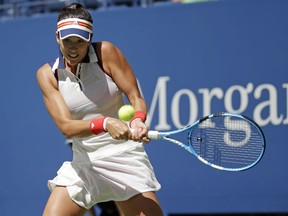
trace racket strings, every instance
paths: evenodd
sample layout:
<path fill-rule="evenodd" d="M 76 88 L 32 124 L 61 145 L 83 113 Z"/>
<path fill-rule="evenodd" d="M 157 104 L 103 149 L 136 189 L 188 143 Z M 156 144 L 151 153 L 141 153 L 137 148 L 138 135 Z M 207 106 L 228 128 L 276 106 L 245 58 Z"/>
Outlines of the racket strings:
<path fill-rule="evenodd" d="M 213 118 L 213 123 L 211 118 L 204 121 L 195 129 L 188 134 L 188 139 L 190 144 L 197 154 L 210 163 L 223 167 L 230 168 L 236 168 L 248 166 L 257 161 L 263 150 L 263 139 L 261 133 L 256 126 L 246 120 L 232 119 L 229 117 L 222 117 L 220 118 Z"/>

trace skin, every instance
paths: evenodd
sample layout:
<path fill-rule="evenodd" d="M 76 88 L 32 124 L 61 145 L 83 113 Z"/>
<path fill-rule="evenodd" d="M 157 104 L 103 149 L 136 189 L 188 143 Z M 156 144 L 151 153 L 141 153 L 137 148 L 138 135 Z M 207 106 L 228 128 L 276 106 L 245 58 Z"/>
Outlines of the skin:
<path fill-rule="evenodd" d="M 90 129 L 90 121 L 86 120 L 73 120 L 64 99 L 58 89 L 57 81 L 49 65 L 47 63 L 37 70 L 37 80 L 43 95 L 44 102 L 49 113 L 57 126 L 64 136 L 68 138 L 87 137 L 93 135 Z M 111 43 L 105 41 L 103 42 L 98 42 L 96 46 L 97 52 L 100 56 L 102 62 L 102 66 L 105 73 L 110 76 L 127 97 L 132 106 L 138 111 L 147 112 L 146 102 L 141 96 L 134 73 L 128 63 L 121 51 Z M 87 210 L 72 201 L 67 191 L 66 187 L 57 186 L 52 192 L 45 207 L 43 215 L 45 216 L 84 215 Z M 163 215 L 158 201 L 154 192 L 147 192 L 135 196 L 126 201 L 116 202 L 123 215 L 152 215 L 154 216 Z M 76 73 L 77 65 L 82 62 L 87 53 L 90 42 L 85 41 L 80 38 L 74 36 L 61 40 L 56 33 L 56 39 L 64 58 L 65 67 L 73 73 Z M 139 119 L 133 121 L 130 127 L 134 129 L 132 133 L 125 123 L 118 119 L 109 117 L 106 124 L 107 131 L 114 139 L 131 140 L 148 143 L 149 139 L 146 137 L 149 127 Z"/>

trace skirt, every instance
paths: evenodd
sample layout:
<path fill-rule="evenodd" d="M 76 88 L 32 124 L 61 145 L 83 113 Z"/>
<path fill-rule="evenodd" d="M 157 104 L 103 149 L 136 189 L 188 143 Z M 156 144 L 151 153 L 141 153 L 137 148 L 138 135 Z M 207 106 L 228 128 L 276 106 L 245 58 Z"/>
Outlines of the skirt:
<path fill-rule="evenodd" d="M 124 201 L 140 193 L 151 191 L 156 191 L 160 190 L 161 186 L 157 180 L 153 168 L 145 151 L 143 144 L 139 143 L 140 144 L 127 151 L 112 155 L 102 157 L 94 160 L 81 162 L 77 161 L 68 162 L 64 162 L 60 169 L 58 170 L 57 175 L 54 179 L 48 181 L 48 186 L 51 191 L 57 186 L 65 186 L 72 200 L 79 205 L 87 209 L 89 209 L 96 204 L 100 202 L 111 201 Z"/>

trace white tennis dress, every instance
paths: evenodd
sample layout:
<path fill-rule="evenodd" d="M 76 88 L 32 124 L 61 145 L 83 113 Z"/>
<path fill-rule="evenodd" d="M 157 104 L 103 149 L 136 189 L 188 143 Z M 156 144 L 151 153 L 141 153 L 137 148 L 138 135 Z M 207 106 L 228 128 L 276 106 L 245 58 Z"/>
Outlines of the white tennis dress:
<path fill-rule="evenodd" d="M 111 200 L 120 201 L 124 201 L 137 194 L 149 191 L 158 191 L 161 187 L 155 176 L 154 172 L 144 148 L 143 143 L 115 140 L 107 133 L 103 133 L 86 138 L 78 138 L 72 140 L 73 159 L 72 162 L 64 162 L 54 179 L 48 181 L 48 186 L 51 191 L 57 185 L 66 186 L 71 199 L 79 205 L 88 209 L 97 203 Z M 83 64 L 79 65 L 76 75 L 64 69 L 62 55 L 50 64 L 53 72 L 58 80 L 59 90 L 63 96 L 74 119 L 85 120 L 104 116 L 108 116 L 117 118 L 117 110 L 124 104 L 123 95 L 111 78 L 105 73 L 102 70 L 98 63 L 98 58 L 92 45 L 90 45 L 88 54 Z"/>

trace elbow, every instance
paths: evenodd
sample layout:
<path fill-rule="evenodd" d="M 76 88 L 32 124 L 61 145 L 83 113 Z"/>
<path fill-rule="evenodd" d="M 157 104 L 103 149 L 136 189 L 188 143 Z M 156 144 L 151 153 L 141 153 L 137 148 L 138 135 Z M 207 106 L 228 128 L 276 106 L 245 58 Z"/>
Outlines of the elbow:
<path fill-rule="evenodd" d="M 75 137 L 75 135 L 71 129 L 71 128 L 67 126 L 64 126 L 60 128 L 60 130 L 63 135 L 66 139 L 71 139 Z"/>
<path fill-rule="evenodd" d="M 67 139 L 82 138 L 88 137 L 92 135 L 91 134 L 90 129 L 89 131 L 81 130 L 76 129 L 78 128 L 72 127 L 70 126 L 72 125 L 62 126 L 60 130 L 65 138 Z"/>
<path fill-rule="evenodd" d="M 74 137 L 74 136 L 68 133 L 63 133 L 62 131 L 62 133 L 66 139 L 73 139 Z"/>
<path fill-rule="evenodd" d="M 64 121 L 62 121 L 59 125 L 58 123 L 58 127 L 65 138 L 69 139 L 80 138 L 84 138 L 90 136 L 91 136 L 92 132 L 89 130 L 87 130 L 89 126 L 90 129 L 90 122 L 88 121 L 74 121 L 68 120 Z"/>

